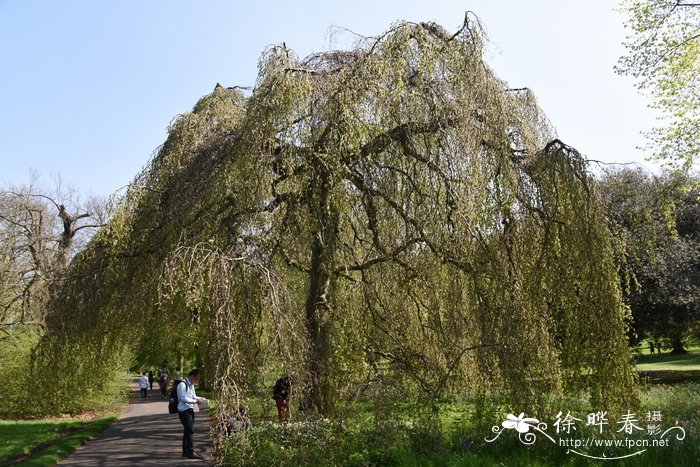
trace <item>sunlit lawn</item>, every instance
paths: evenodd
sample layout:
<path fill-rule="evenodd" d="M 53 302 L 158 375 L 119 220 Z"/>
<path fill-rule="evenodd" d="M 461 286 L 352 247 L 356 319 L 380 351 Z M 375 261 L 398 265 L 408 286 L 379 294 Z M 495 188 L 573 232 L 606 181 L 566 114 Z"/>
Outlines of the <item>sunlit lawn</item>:
<path fill-rule="evenodd" d="M 22 454 L 27 454 L 33 449 L 38 446 L 58 438 L 67 431 L 77 429 L 84 426 L 85 422 L 81 420 L 57 421 L 0 421 L 0 460 L 1 463 Z"/>
<path fill-rule="evenodd" d="M 48 420 L 39 420 L 17 421 L 0 420 L 0 465 L 4 465 L 22 456 L 27 456 L 20 465 L 53 465 L 82 444 L 97 435 L 113 421 L 117 418 L 118 414 L 114 413 L 105 415 L 95 421 L 87 421 L 83 419 L 71 419 L 58 421 Z"/>
<path fill-rule="evenodd" d="M 672 355 L 668 353 L 658 355 L 642 354 L 637 357 L 637 368 L 643 381 L 647 381 L 651 383 L 677 384 L 680 383 L 700 383 L 700 348 L 696 346 L 689 348 L 689 353 L 684 355 Z"/>

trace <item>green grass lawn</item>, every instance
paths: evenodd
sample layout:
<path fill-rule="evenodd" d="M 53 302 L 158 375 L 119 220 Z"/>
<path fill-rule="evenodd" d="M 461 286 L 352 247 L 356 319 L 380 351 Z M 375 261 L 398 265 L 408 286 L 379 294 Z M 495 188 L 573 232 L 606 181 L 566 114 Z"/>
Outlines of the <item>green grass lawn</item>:
<path fill-rule="evenodd" d="M 73 430 L 82 428 L 86 423 L 82 420 L 70 420 L 68 421 L 0 421 L 0 437 L 3 441 L 0 445 L 0 463 L 21 455 L 26 455 L 33 449 L 38 446 L 56 439 L 60 437 L 65 433 Z"/>
<path fill-rule="evenodd" d="M 643 381 L 647 381 L 651 383 L 676 384 L 683 383 L 696 383 L 700 384 L 700 352 L 697 347 L 693 347 L 689 353 L 684 355 L 672 355 L 668 354 L 656 355 L 642 354 L 637 357 L 637 368 Z"/>
<path fill-rule="evenodd" d="M 82 444 L 98 435 L 118 417 L 118 413 L 111 413 L 91 422 L 81 419 L 72 419 L 59 421 L 47 420 L 13 421 L 0 420 L 0 465 L 15 461 L 21 458 L 21 465 L 33 465 L 40 466 L 53 465 L 71 453 Z"/>

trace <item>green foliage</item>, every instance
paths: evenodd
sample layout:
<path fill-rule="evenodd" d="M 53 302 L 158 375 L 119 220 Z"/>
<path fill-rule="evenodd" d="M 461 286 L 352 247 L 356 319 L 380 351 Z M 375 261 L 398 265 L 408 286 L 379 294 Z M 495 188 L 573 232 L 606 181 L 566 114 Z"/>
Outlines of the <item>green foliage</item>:
<path fill-rule="evenodd" d="M 0 399 L 2 403 L 0 407 L 0 419 L 26 413 L 28 406 L 32 404 L 30 396 L 34 387 L 30 375 L 30 361 L 31 351 L 38 341 L 41 333 L 33 327 L 15 326 L 11 330 L 0 335 L 0 367 L 3 371 L 4 382 L 0 388 Z"/>
<path fill-rule="evenodd" d="M 697 189 L 697 178 L 675 175 L 652 177 L 639 170 L 620 170 L 607 173 L 600 182 L 608 208 L 610 225 L 619 243 L 619 254 L 618 263 L 622 272 L 624 292 L 633 312 L 633 341 L 638 342 L 646 337 L 667 338 L 671 340 L 675 351 L 682 351 L 682 341 L 698 323 L 700 316 L 700 275 L 698 267 L 700 263 L 700 200 Z"/>
<path fill-rule="evenodd" d="M 223 465 L 293 466 L 318 464 L 344 466 L 389 465 L 529 465 L 551 466 L 568 465 L 606 465 L 612 461 L 596 461 L 577 456 L 564 447 L 551 444 L 542 437 L 532 446 L 524 446 L 513 432 L 505 434 L 492 444 L 483 439 L 492 437 L 491 426 L 500 424 L 508 410 L 504 408 L 490 416 L 489 427 L 475 425 L 472 415 L 478 408 L 474 401 L 440 402 L 439 422 L 430 426 L 414 421 L 412 412 L 396 413 L 394 418 L 386 421 L 375 412 L 367 413 L 362 406 L 352 405 L 345 407 L 343 422 L 321 419 L 284 424 L 254 421 L 254 427 L 243 436 L 233 435 L 222 446 Z M 679 425 L 686 430 L 686 438 L 681 441 L 674 440 L 671 447 L 650 447 L 642 455 L 615 461 L 616 465 L 631 466 L 693 465 L 700 451 L 700 440 L 697 435 L 700 401 L 700 385 L 654 386 L 640 392 L 641 404 L 636 412 L 642 419 L 647 412 L 660 412 L 664 428 Z M 591 411 L 591 406 L 584 399 L 565 398 L 557 400 L 557 406 L 580 416 Z M 624 438 L 624 434 L 614 433 L 615 427 L 603 435 L 584 426 L 585 420 L 570 437 L 584 439 L 589 436 L 598 439 Z M 606 448 L 604 454 L 608 456 L 623 456 L 635 451 L 624 448 Z M 590 448 L 577 451 L 600 457 L 603 453 L 600 449 Z M 554 418 L 555 410 L 541 419 L 550 422 Z M 554 434 L 554 429 L 550 427 L 549 433 Z"/>
<path fill-rule="evenodd" d="M 431 460 L 457 458 L 451 451 L 447 441 L 442 434 L 403 422 L 388 422 L 374 427 L 370 424 L 352 423 L 346 424 L 323 419 L 285 424 L 266 422 L 254 427 L 242 438 L 232 437 L 221 452 L 226 465 L 259 465 L 263 466 L 282 465 L 286 466 L 323 464 L 328 465 L 431 465 Z"/>
<path fill-rule="evenodd" d="M 625 0 L 622 4 L 622 10 L 627 16 L 626 26 L 632 30 L 625 43 L 629 54 L 622 56 L 616 69 L 619 73 L 630 75 L 638 79 L 638 88 L 652 97 L 653 101 L 651 106 L 663 112 L 662 125 L 648 133 L 649 147 L 654 153 L 654 158 L 664 161 L 671 168 L 690 170 L 700 155 L 700 139 L 696 136 L 700 130 L 700 31 L 700 3 L 684 0 Z"/>
<path fill-rule="evenodd" d="M 267 422 L 250 430 L 249 435 L 237 442 L 228 443 L 230 448 L 225 455 L 240 460 L 236 463 L 242 465 L 276 465 L 281 458 L 289 465 L 309 465 L 327 463 L 333 464 L 335 459 L 329 459 L 327 454 L 338 453 L 338 446 L 343 429 L 341 425 L 326 419 L 309 422 L 297 422 L 289 424 L 283 424 Z"/>
<path fill-rule="evenodd" d="M 361 397 L 371 399 L 379 418 L 389 420 L 396 409 L 390 402 L 403 390 L 424 407 L 415 419 L 426 420 L 440 398 L 449 394 L 476 395 L 496 390 L 505 400 L 544 410 L 549 393 L 582 392 L 611 407 L 635 404 L 634 380 L 624 333 L 628 312 L 622 302 L 605 218 L 581 154 L 557 140 L 530 92 L 510 89 L 483 62 L 481 25 L 470 15 L 454 35 L 431 23 L 398 23 L 382 36 L 360 40 L 353 50 L 323 53 L 300 59 L 284 46 L 272 47 L 262 55 L 257 83 L 251 97 L 219 86 L 171 126 L 167 141 L 114 208 L 112 220 L 76 258 L 46 321 L 48 331 L 37 348 L 34 377 L 56 382 L 66 394 L 104 394 L 106 384 L 91 377 L 99 371 L 118 373 L 136 355 L 143 361 L 156 361 L 179 352 L 208 373 L 220 410 L 225 413 L 249 395 L 269 394 L 270 382 L 286 371 L 294 377 L 293 396 L 307 413 L 333 414 L 339 401 Z M 78 409 L 61 400 L 50 401 L 62 410 Z"/>

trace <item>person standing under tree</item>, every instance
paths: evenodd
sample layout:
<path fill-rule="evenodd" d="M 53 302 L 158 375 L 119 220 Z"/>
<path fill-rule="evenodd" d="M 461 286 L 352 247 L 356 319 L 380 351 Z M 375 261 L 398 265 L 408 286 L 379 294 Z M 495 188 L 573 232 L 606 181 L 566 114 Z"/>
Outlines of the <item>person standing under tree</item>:
<path fill-rule="evenodd" d="M 201 374 L 199 369 L 193 369 L 186 378 L 177 385 L 178 409 L 178 416 L 184 428 L 182 443 L 183 457 L 194 459 L 202 459 L 202 457 L 194 451 L 193 443 L 194 425 L 194 404 L 201 404 L 207 400 L 205 398 L 197 397 L 195 391 L 194 386 L 200 379 Z"/>
<path fill-rule="evenodd" d="M 154 378 L 153 371 L 149 370 L 148 379 L 150 390 L 153 390 L 153 386 Z"/>
<path fill-rule="evenodd" d="M 147 394 L 149 383 L 144 371 L 142 371 L 142 375 L 139 378 L 139 384 L 141 395 L 141 399 L 145 399 L 147 398 Z"/>
<path fill-rule="evenodd" d="M 289 422 L 289 399 L 291 388 L 291 381 L 289 376 L 284 376 L 276 381 L 273 391 L 273 398 L 276 402 L 278 413 L 279 422 Z"/>

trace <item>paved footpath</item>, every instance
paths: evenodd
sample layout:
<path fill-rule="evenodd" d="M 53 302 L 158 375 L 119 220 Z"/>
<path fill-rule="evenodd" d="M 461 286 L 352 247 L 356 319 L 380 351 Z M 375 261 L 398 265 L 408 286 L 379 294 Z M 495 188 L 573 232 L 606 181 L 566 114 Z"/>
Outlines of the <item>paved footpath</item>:
<path fill-rule="evenodd" d="M 132 385 L 132 393 L 127 410 L 108 428 L 97 438 L 85 444 L 70 456 L 57 464 L 64 466 L 121 466 L 154 465 L 158 464 L 170 466 L 206 466 L 215 465 L 209 433 L 209 424 L 206 416 L 208 411 L 195 412 L 194 450 L 204 457 L 204 460 L 181 458 L 183 428 L 176 414 L 168 414 L 167 399 L 162 397 L 158 388 L 154 385 L 155 390 L 149 391 L 147 400 L 141 400 L 137 386 Z"/>

